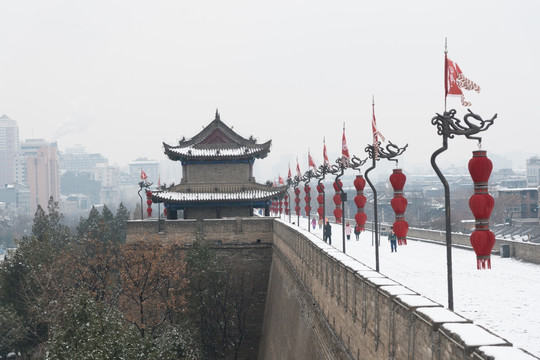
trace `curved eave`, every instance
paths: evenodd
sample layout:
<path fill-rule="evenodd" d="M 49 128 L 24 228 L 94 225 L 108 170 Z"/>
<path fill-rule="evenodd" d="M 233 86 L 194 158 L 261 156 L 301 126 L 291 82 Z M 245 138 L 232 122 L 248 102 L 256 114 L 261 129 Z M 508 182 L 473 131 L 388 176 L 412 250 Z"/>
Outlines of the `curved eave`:
<path fill-rule="evenodd" d="M 284 195 L 285 190 L 281 188 L 275 190 L 271 188 L 268 190 L 252 190 L 233 192 L 182 192 L 160 191 L 152 192 L 152 201 L 160 203 L 191 203 L 195 204 L 199 203 L 220 202 L 254 201 L 255 202 L 270 200 L 270 199 Z"/>
<path fill-rule="evenodd" d="M 170 160 L 177 161 L 181 161 L 220 160 L 249 159 L 255 158 L 262 159 L 268 155 L 271 145 L 271 140 L 263 144 L 250 146 L 240 146 L 237 148 L 210 149 L 191 147 L 173 147 L 163 142 L 164 152 Z"/>

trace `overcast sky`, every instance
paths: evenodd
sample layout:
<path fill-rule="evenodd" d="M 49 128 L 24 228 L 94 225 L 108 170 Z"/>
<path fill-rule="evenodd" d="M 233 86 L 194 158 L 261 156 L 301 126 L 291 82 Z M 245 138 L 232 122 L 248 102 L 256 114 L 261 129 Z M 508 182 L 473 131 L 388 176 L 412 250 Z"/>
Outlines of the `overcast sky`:
<path fill-rule="evenodd" d="M 124 165 L 140 156 L 163 161 L 162 142 L 173 144 L 184 136 L 191 137 L 212 120 L 218 107 L 223 121 L 243 136 L 253 135 L 261 141 L 273 140 L 272 152 L 267 159 L 256 162 L 258 181 L 285 173 L 299 155 L 302 172 L 307 168 L 307 152 L 310 148 L 317 164 L 322 160 L 322 141 L 325 136 L 329 153 L 334 159 L 340 153 L 342 128 L 344 122 L 350 151 L 363 159 L 365 146 L 371 141 L 371 101 L 374 94 L 378 126 L 386 138 L 399 145 L 409 144 L 408 150 L 400 159 L 405 170 L 429 165 L 429 157 L 442 143 L 430 121 L 436 112 L 444 111 L 443 68 L 445 36 L 448 40 L 449 57 L 458 63 L 465 75 L 483 88 L 480 94 L 465 93 L 473 111 L 488 119 L 498 112 L 498 120 L 482 137 L 487 154 L 520 151 L 527 155 L 538 154 L 540 82 L 540 1 L 298 1 L 294 0 L 252 1 L 125 1 L 23 0 L 0 2 L 0 111 L 18 122 L 21 139 L 38 138 L 58 141 L 60 151 L 74 144 L 84 144 L 89 152 L 100 152 L 114 164 Z M 450 149 L 439 157 L 442 165 L 466 165 L 476 142 L 450 139 Z M 456 108 L 461 116 L 466 110 L 457 98 L 450 98 L 447 107 Z M 524 167 L 524 161 L 513 166 Z"/>

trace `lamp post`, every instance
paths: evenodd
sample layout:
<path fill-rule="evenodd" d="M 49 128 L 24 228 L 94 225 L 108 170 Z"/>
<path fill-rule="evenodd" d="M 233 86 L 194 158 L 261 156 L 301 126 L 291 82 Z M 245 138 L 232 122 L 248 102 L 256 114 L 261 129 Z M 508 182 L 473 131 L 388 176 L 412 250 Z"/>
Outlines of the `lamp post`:
<path fill-rule="evenodd" d="M 367 169 L 364 176 L 370 187 L 373 193 L 374 199 L 373 198 L 374 206 L 374 223 L 375 245 L 376 269 L 377 273 L 380 269 L 379 262 L 379 231 L 377 201 L 377 193 L 375 188 L 368 175 L 376 166 L 376 161 L 382 158 L 393 161 L 397 161 L 396 157 L 402 154 L 406 149 L 408 145 L 406 144 L 402 149 L 391 142 L 386 146 L 386 149 L 380 147 L 380 141 L 377 141 L 376 146 L 372 145 L 368 145 L 365 149 L 372 161 L 372 166 Z"/>
<path fill-rule="evenodd" d="M 287 207 L 288 205 L 288 210 L 289 224 L 291 221 L 291 210 L 290 208 L 292 199 L 288 192 L 288 189 L 292 186 L 293 182 L 294 181 L 290 178 L 287 178 L 286 182 L 287 184 L 287 188 L 286 193 L 288 198 Z"/>
<path fill-rule="evenodd" d="M 448 139 L 452 138 L 456 135 L 464 135 L 466 138 L 478 140 L 480 146 L 482 137 L 472 136 L 488 129 L 493 123 L 497 116 L 497 113 L 489 120 L 484 120 L 478 115 L 469 110 L 462 120 L 456 118 L 456 109 L 449 110 L 451 111 L 446 111 L 441 115 L 437 113 L 435 117 L 432 118 L 431 123 L 437 126 L 437 134 L 443 136 L 443 145 L 432 154 L 431 159 L 431 164 L 442 183 L 444 188 L 445 202 L 445 229 L 447 257 L 447 273 L 448 295 L 448 309 L 454 310 L 453 296 L 452 259 L 451 219 L 450 202 L 450 191 L 448 183 L 435 161 L 437 156 L 448 149 Z M 470 120 L 475 120 L 476 124 Z"/>
<path fill-rule="evenodd" d="M 143 200 L 141 194 L 140 194 L 143 189 L 143 188 L 148 189 L 152 184 L 145 180 L 143 180 L 138 183 L 138 184 L 140 188 L 138 192 L 138 196 L 140 197 L 141 205 L 141 220 L 145 219 L 144 218 L 143 207 Z"/>

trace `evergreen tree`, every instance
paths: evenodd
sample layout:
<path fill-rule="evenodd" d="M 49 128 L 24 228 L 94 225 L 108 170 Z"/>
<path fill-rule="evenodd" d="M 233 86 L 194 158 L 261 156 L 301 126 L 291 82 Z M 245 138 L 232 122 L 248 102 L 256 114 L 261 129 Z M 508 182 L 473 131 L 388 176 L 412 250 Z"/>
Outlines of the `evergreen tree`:
<path fill-rule="evenodd" d="M 127 222 L 131 216 L 122 202 L 120 204 L 116 212 L 115 219 L 114 218 L 115 223 L 117 236 L 116 240 L 120 243 L 125 243 L 127 234 Z"/>
<path fill-rule="evenodd" d="M 73 360 L 130 359 L 148 359 L 150 345 L 148 341 L 142 341 L 136 330 L 124 322 L 122 316 L 116 309 L 107 307 L 102 303 L 96 302 L 85 294 L 77 294 L 67 304 L 62 321 L 52 328 L 48 351 L 47 360 Z"/>

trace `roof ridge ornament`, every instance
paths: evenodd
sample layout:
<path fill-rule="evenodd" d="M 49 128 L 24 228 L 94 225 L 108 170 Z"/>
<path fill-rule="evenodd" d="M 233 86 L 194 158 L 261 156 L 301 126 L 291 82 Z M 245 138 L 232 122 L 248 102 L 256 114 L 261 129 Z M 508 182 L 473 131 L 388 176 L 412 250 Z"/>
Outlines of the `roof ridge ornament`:
<path fill-rule="evenodd" d="M 215 119 L 216 120 L 220 120 L 220 116 L 218 108 L 216 108 Z"/>

